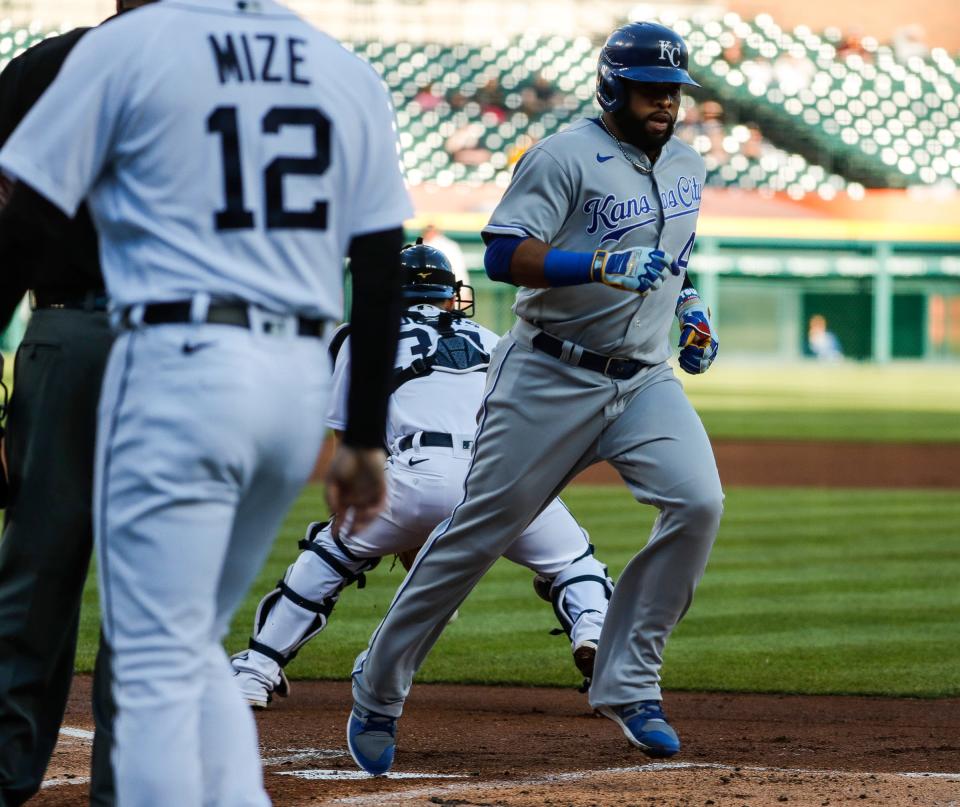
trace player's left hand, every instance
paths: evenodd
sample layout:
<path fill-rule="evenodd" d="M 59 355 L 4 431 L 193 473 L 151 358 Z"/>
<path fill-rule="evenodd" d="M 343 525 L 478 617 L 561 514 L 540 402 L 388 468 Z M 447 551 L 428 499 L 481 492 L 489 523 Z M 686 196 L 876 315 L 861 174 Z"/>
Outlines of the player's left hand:
<path fill-rule="evenodd" d="M 351 515 L 350 532 L 358 532 L 371 523 L 383 508 L 386 497 L 386 485 L 384 476 L 385 452 L 380 448 L 369 449 L 352 447 L 339 442 L 326 475 L 326 499 L 331 511 L 340 514 L 350 510 Z"/>
<path fill-rule="evenodd" d="M 701 374 L 707 371 L 718 354 L 719 342 L 711 327 L 706 314 L 700 310 L 694 309 L 683 312 L 679 317 L 681 333 L 679 343 L 680 350 L 679 357 L 679 363 L 682 369 L 689 374 Z"/>
<path fill-rule="evenodd" d="M 598 250 L 594 253 L 591 275 L 591 279 L 620 290 L 627 291 L 643 296 L 662 287 L 668 272 L 678 276 L 681 268 L 675 264 L 672 256 L 661 249 L 641 248 L 614 252 Z"/>

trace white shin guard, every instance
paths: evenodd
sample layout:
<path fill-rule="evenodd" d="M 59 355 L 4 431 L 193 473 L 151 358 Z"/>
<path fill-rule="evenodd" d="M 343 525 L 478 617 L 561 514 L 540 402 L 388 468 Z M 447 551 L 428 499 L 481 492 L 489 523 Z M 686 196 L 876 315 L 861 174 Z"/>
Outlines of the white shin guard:
<path fill-rule="evenodd" d="M 592 544 L 588 552 L 576 559 L 554 577 L 551 583 L 550 595 L 556 616 L 564 632 L 570 638 L 572 649 L 587 641 L 597 642 L 614 585 L 607 572 L 607 568 L 593 556 Z"/>
<path fill-rule="evenodd" d="M 310 524 L 305 539 L 299 544 L 303 550 L 276 587 L 261 600 L 255 617 L 254 634 L 250 642 L 251 650 L 271 660 L 280 667 L 285 666 L 307 642 L 323 630 L 342 590 L 355 581 L 362 588 L 365 582 L 364 573 L 377 565 L 379 558 L 357 558 L 331 534 L 330 522 Z"/>

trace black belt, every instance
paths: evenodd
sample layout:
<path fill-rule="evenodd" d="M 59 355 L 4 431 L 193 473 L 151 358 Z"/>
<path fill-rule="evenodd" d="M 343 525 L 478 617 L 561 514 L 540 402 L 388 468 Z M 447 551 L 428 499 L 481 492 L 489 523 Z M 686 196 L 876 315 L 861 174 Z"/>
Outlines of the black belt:
<path fill-rule="evenodd" d="M 192 305 L 190 301 L 148 304 L 144 306 L 142 322 L 151 325 L 193 322 L 191 314 Z M 236 303 L 212 303 L 208 308 L 203 323 L 229 325 L 251 329 L 251 322 L 247 305 Z M 297 332 L 299 336 L 323 337 L 325 330 L 326 320 L 297 317 Z M 133 325 L 130 319 L 130 308 L 124 314 L 123 321 L 128 327 Z M 263 330 L 268 333 L 272 330 L 273 324 L 268 318 L 263 324 Z"/>
<path fill-rule="evenodd" d="M 420 441 L 420 445 L 424 447 L 453 447 L 453 436 L 448 433 L 420 432 L 421 437 Z M 414 443 L 415 434 L 410 434 L 401 438 L 398 444 L 398 452 L 403 452 L 413 447 Z"/>
<path fill-rule="evenodd" d="M 608 356 L 583 350 L 578 360 L 572 363 L 615 379 L 624 380 L 631 378 L 646 365 L 639 360 L 626 358 Z M 564 342 L 544 332 L 539 332 L 532 340 L 533 347 L 558 359 L 562 356 Z"/>
<path fill-rule="evenodd" d="M 65 309 L 103 312 L 107 311 L 109 300 L 105 291 L 91 291 L 71 296 L 60 294 L 53 294 L 42 291 L 35 290 L 33 294 L 34 309 Z"/>

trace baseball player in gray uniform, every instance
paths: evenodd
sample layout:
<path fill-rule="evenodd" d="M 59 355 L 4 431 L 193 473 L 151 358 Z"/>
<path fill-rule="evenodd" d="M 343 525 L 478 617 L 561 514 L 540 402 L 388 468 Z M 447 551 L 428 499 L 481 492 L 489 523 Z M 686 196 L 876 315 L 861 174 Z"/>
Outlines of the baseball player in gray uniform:
<path fill-rule="evenodd" d="M 673 135 L 683 84 L 692 84 L 685 42 L 671 29 L 651 23 L 632 23 L 613 32 L 599 57 L 597 88 L 602 117 L 582 120 L 535 145 L 519 162 L 511 183 L 484 232 L 488 276 L 520 287 L 514 309 L 519 319 L 493 352 L 465 495 L 448 522 L 433 532 L 353 671 L 354 705 L 348 723 L 348 744 L 355 761 L 370 774 L 388 771 L 394 757 L 397 722 L 414 675 L 451 614 L 510 542 L 580 470 L 603 459 L 616 468 L 636 499 L 661 511 L 648 541 L 622 571 L 601 634 L 589 699 L 596 710 L 616 722 L 631 742 L 651 756 L 673 756 L 681 745 L 661 708 L 660 669 L 665 641 L 689 606 L 713 544 L 721 518 L 723 495 L 710 441 L 667 361 L 669 328 L 675 314 L 681 325 L 681 367 L 694 374 L 706 370 L 718 352 L 706 309 L 684 275 L 694 242 L 705 169 L 702 158 Z"/>
<path fill-rule="evenodd" d="M 358 524 L 375 516 L 384 497 L 382 435 L 400 311 L 398 281 L 403 221 L 413 212 L 400 170 L 392 106 L 381 80 L 367 64 L 273 0 L 179 0 L 146 6 L 90 31 L 76 44 L 59 75 L 0 152 L 0 168 L 20 180 L 0 218 L 0 242 L 24 189 L 72 215 L 86 196 L 97 229 L 104 275 L 118 333 L 109 358 L 99 405 L 94 508 L 102 624 L 113 653 L 114 693 L 118 709 L 113 756 L 118 803 L 128 807 L 182 805 L 267 806 L 254 722 L 237 686 L 221 642 L 229 621 L 266 555 L 284 514 L 313 469 L 323 436 L 330 381 L 327 341 L 343 311 L 343 258 L 349 253 L 354 284 L 355 361 L 364 372 L 352 374 L 348 420 L 327 487 L 332 508 L 352 511 Z"/>
<path fill-rule="evenodd" d="M 255 708 L 266 708 L 273 694 L 285 695 L 290 687 L 283 670 L 305 644 L 324 629 L 344 588 L 355 582 L 362 588 L 365 574 L 376 566 L 383 555 L 417 552 L 434 528 L 449 515 L 462 494 L 487 367 L 498 338 L 494 333 L 472 321 L 460 307 L 462 285 L 445 255 L 433 247 L 418 243 L 401 251 L 401 292 L 408 307 L 403 316 L 385 437 L 390 454 L 387 464 L 388 504 L 371 526 L 357 532 L 336 521 L 311 523 L 301 544 L 303 551 L 258 606 L 250 648 L 232 657 L 235 679 L 248 702 Z M 613 587 L 605 566 L 596 558 L 587 535 L 559 499 L 554 499 L 506 551 L 507 558 L 534 571 L 544 582 L 542 588 L 568 638 L 575 665 L 586 678 L 591 678 L 600 631 Z M 327 424 L 339 434 L 345 429 L 351 357 L 351 325 L 344 325 L 332 339 L 333 386 Z"/>

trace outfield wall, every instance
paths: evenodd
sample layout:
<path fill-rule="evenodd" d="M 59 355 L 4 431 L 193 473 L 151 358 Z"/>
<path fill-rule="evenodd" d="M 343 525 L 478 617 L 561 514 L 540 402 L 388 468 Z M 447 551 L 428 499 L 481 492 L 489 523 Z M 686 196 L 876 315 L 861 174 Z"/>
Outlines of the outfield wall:
<path fill-rule="evenodd" d="M 825 315 L 847 358 L 876 360 L 913 359 L 960 361 L 960 244 L 949 242 L 871 242 L 813 239 L 772 239 L 707 235 L 699 236 L 690 265 L 696 284 L 711 308 L 725 355 L 747 359 L 795 361 L 811 355 L 805 340 L 811 315 Z M 447 232 L 462 245 L 477 295 L 477 319 L 499 333 L 507 329 L 512 321 L 513 288 L 487 280 L 482 268 L 483 245 L 475 232 Z"/>

